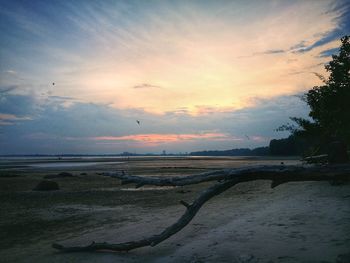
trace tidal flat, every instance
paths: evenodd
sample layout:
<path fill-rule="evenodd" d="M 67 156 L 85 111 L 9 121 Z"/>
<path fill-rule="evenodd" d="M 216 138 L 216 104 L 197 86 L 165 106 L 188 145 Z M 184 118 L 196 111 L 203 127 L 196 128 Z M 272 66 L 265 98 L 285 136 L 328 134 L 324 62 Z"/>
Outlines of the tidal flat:
<path fill-rule="evenodd" d="M 93 241 L 117 243 L 137 239 L 160 232 L 175 221 L 184 212 L 184 207 L 178 203 L 181 199 L 190 202 L 202 191 L 214 182 L 182 187 L 143 187 L 136 189 L 131 185 L 121 185 L 119 180 L 109 177 L 103 176 L 102 172 L 119 170 L 132 175 L 153 176 L 182 176 L 218 169 L 260 164 L 299 164 L 298 158 L 216 157 L 144 157 L 116 158 L 112 157 L 68 158 L 4 158 L 0 160 L 0 257 L 3 262 L 350 262 L 350 184 L 332 185 L 326 182 L 310 182 L 288 183 L 271 190 L 269 181 L 257 181 L 240 184 L 214 198 L 204 205 L 192 222 L 177 234 L 155 247 L 138 249 L 125 253 L 78 253 L 72 254 L 56 252 L 50 245 L 55 242 L 70 245 L 87 245 Z M 49 179 L 58 183 L 59 191 L 35 191 L 31 190 L 46 176 L 57 174 L 61 172 L 70 172 L 71 177 Z"/>

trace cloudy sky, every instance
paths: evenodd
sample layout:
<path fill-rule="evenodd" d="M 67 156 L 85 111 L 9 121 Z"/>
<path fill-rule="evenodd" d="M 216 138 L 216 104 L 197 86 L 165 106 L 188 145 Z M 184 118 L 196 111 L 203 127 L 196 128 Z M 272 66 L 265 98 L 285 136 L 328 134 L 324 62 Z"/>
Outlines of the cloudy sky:
<path fill-rule="evenodd" d="M 289 134 L 273 131 L 279 126 L 288 122 L 288 116 L 307 116 L 308 109 L 298 96 L 321 82 L 315 73 L 325 74 L 324 65 L 338 49 L 340 36 L 350 33 L 350 4 L 346 1 L 257 1 L 140 1 L 33 1 L 0 0 L 0 154 L 29 154 L 33 153 L 50 154 L 73 153 L 119 153 L 125 151 L 140 153 L 167 151 L 178 152 L 263 146 L 268 145 L 270 139 L 284 137 Z"/>

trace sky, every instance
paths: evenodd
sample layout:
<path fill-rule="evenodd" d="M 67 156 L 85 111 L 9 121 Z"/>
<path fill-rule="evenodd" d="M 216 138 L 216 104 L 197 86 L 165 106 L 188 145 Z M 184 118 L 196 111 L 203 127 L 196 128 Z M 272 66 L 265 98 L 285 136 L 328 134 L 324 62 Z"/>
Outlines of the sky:
<path fill-rule="evenodd" d="M 340 37 L 350 33 L 350 3 L 344 0 L 310 1 L 242 1 L 168 1 L 164 0 L 152 1 L 87 1 L 0 0 L 0 154 L 57 154 L 70 153 L 95 154 L 128 152 L 137 153 L 158 153 L 164 150 L 170 153 L 267 146 L 271 139 L 287 137 L 288 133 L 275 131 L 278 127 L 289 122 L 291 116 L 307 117 L 309 109 L 299 97 L 313 86 L 322 84 L 317 74 L 327 75 L 323 67 L 338 50 Z"/>

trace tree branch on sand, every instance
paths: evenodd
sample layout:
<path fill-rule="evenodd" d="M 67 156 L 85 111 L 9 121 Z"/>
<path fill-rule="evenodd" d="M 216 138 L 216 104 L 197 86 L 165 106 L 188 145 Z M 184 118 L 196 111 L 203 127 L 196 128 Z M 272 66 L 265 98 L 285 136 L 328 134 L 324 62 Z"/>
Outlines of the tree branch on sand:
<path fill-rule="evenodd" d="M 129 251 L 134 249 L 148 246 L 152 247 L 167 239 L 181 230 L 191 221 L 202 206 L 213 197 L 223 192 L 239 183 L 257 180 L 272 180 L 271 187 L 273 188 L 284 183 L 299 181 L 325 181 L 350 180 L 350 164 L 342 164 L 340 165 L 309 165 L 299 166 L 273 165 L 251 166 L 239 168 L 226 169 L 197 174 L 189 176 L 165 178 L 155 178 L 127 175 L 116 172 L 105 173 L 104 175 L 120 179 L 122 184 L 133 183 L 138 187 L 146 185 L 165 186 L 181 186 L 195 184 L 210 181 L 219 181 L 218 183 L 208 188 L 198 195 L 198 197 L 190 204 L 182 200 L 180 202 L 186 209 L 182 216 L 173 224 L 159 234 L 153 235 L 139 240 L 116 244 L 104 243 L 97 243 L 93 242 L 89 245 L 85 246 L 66 247 L 56 243 L 51 246 L 61 251 L 66 252 L 99 251 L 103 250 L 116 251 Z"/>

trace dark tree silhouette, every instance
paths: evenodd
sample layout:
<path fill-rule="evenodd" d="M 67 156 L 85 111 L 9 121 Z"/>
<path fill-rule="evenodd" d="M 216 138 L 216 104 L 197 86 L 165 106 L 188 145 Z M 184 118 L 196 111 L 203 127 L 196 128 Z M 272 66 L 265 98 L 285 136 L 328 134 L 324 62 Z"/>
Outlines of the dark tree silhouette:
<path fill-rule="evenodd" d="M 309 138 L 316 142 L 321 150 L 325 151 L 331 142 L 338 141 L 349 146 L 350 144 L 350 36 L 345 36 L 341 38 L 341 44 L 338 55 L 332 55 L 332 60 L 325 67 L 326 71 L 329 72 L 329 77 L 327 78 L 315 73 L 323 82 L 323 86 L 315 86 L 302 97 L 310 107 L 310 120 L 296 117 L 291 118 L 298 126 L 285 125 L 279 128 L 282 130 L 289 130 L 295 135 Z"/>

